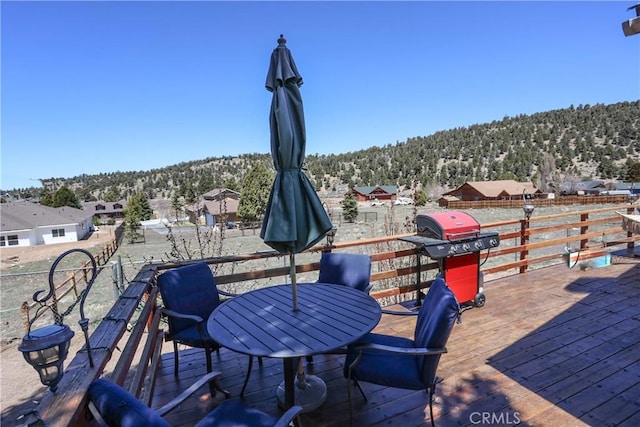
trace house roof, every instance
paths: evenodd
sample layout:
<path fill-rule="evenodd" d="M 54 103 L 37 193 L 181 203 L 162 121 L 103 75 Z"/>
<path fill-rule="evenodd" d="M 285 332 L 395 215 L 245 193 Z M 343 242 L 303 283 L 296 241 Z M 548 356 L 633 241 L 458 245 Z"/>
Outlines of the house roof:
<path fill-rule="evenodd" d="M 206 200 L 202 202 L 202 209 L 213 215 L 221 215 L 225 213 L 237 213 L 239 202 L 239 200 L 232 198 L 226 198 L 222 200 Z"/>
<path fill-rule="evenodd" d="M 219 200 L 222 198 L 233 198 L 237 199 L 240 197 L 240 193 L 233 190 L 228 189 L 224 188 L 220 188 L 218 189 L 214 189 L 202 195 L 203 200 Z"/>
<path fill-rule="evenodd" d="M 532 194 L 540 192 L 534 185 L 529 182 L 518 182 L 514 180 L 498 180 L 496 181 L 469 181 L 451 191 L 444 193 L 444 195 L 454 195 L 459 192 L 462 187 L 467 186 L 471 187 L 481 194 L 486 197 L 498 197 L 505 194 L 513 196 L 514 195 L 522 195 L 526 190 L 526 193 Z"/>
<path fill-rule="evenodd" d="M 604 181 L 596 180 L 590 181 L 568 182 L 560 182 L 560 187 L 561 191 L 568 191 L 575 190 L 573 191 L 584 190 L 592 190 L 604 187 Z"/>
<path fill-rule="evenodd" d="M 29 230 L 38 227 L 75 224 L 82 222 L 92 217 L 92 214 L 79 209 L 66 206 L 58 208 L 54 208 L 30 202 L 0 203 L 0 231 L 4 232 L 8 231 Z"/>
<path fill-rule="evenodd" d="M 626 183 L 622 183 L 616 182 L 618 183 L 611 183 L 611 189 L 616 190 L 631 190 L 640 189 L 640 183 L 636 182 L 631 183 L 631 182 Z"/>
<path fill-rule="evenodd" d="M 82 204 L 83 210 L 89 213 L 94 214 L 98 213 L 101 214 L 105 214 L 119 212 L 123 211 L 127 204 L 126 200 L 122 200 L 115 202 L 107 202 L 103 201 L 93 202 L 87 202 Z M 98 209 L 101 205 L 105 209 Z"/>
<path fill-rule="evenodd" d="M 378 191 L 375 190 L 380 190 L 385 193 L 390 194 L 397 194 L 397 186 L 389 185 L 378 185 L 376 186 L 357 186 L 352 189 L 360 194 L 367 195 Z"/>

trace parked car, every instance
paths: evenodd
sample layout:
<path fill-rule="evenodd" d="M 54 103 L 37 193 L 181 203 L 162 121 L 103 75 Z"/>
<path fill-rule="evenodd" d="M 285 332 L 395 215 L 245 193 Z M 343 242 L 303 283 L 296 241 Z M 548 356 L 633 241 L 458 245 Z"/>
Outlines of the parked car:
<path fill-rule="evenodd" d="M 380 201 L 376 199 L 371 202 L 371 206 L 375 206 L 373 207 L 380 206 L 385 206 L 385 202 L 381 201 Z"/>
<path fill-rule="evenodd" d="M 411 205 L 415 202 L 412 199 L 403 197 L 400 197 L 394 201 L 394 205 Z"/>

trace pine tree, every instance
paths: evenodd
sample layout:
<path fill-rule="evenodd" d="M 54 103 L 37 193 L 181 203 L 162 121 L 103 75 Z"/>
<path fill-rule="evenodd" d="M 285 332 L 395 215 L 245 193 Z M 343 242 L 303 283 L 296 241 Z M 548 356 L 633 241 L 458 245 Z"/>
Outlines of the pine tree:
<path fill-rule="evenodd" d="M 260 221 L 265 214 L 273 179 L 272 175 L 263 163 L 259 162 L 247 173 L 242 182 L 241 193 L 237 214 L 239 219 L 243 222 L 253 222 Z"/>
<path fill-rule="evenodd" d="M 353 222 L 357 218 L 358 214 L 358 206 L 357 201 L 355 197 L 351 191 L 349 191 L 345 194 L 345 198 L 342 200 L 341 205 L 343 209 L 343 218 L 348 222 Z"/>

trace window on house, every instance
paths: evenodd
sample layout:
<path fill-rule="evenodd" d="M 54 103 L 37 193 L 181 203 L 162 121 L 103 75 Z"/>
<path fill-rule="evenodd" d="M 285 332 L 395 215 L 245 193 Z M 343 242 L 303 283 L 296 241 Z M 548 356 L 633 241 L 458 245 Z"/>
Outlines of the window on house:
<path fill-rule="evenodd" d="M 65 230 L 63 229 L 53 229 L 52 232 L 52 237 L 64 237 L 65 235 Z"/>
<path fill-rule="evenodd" d="M 10 235 L 6 236 L 0 236 L 0 246 L 16 246 L 19 244 L 18 235 Z"/>

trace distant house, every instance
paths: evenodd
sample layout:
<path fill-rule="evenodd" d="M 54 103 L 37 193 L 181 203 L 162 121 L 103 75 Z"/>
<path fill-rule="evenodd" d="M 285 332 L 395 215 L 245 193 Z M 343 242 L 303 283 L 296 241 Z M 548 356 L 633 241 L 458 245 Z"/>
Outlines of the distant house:
<path fill-rule="evenodd" d="M 238 219 L 237 214 L 239 203 L 240 193 L 229 189 L 215 189 L 202 195 L 198 201 L 194 206 L 186 206 L 185 209 L 191 222 L 195 224 L 197 220 L 198 223 L 211 226 L 225 222 L 236 222 Z"/>
<path fill-rule="evenodd" d="M 560 195 L 587 195 L 592 194 L 596 195 L 606 188 L 604 182 L 605 181 L 593 180 L 589 181 L 567 182 L 560 183 Z"/>
<path fill-rule="evenodd" d="M 93 230 L 92 215 L 80 209 L 69 207 L 54 208 L 30 202 L 0 203 L 0 247 L 27 246 L 73 242 L 83 239 Z"/>
<path fill-rule="evenodd" d="M 612 183 L 608 184 L 606 189 L 610 191 L 629 191 L 629 194 L 633 194 L 637 195 L 640 194 L 640 182 L 635 182 L 633 183 Z"/>
<path fill-rule="evenodd" d="M 107 202 L 103 201 L 83 203 L 83 210 L 91 214 L 103 223 L 107 222 L 109 219 L 118 220 L 124 220 L 124 211 L 126 207 L 126 201 L 123 200 L 115 202 Z"/>
<path fill-rule="evenodd" d="M 353 193 L 358 201 L 385 200 L 394 200 L 397 195 L 397 186 L 387 185 L 380 185 L 376 186 L 362 186 L 353 188 Z"/>
<path fill-rule="evenodd" d="M 450 191 L 442 194 L 443 197 L 453 197 L 457 200 L 466 201 L 495 200 L 505 200 L 522 199 L 524 194 L 528 197 L 542 192 L 529 182 L 518 182 L 514 180 L 499 180 L 497 181 L 469 181 Z"/>

